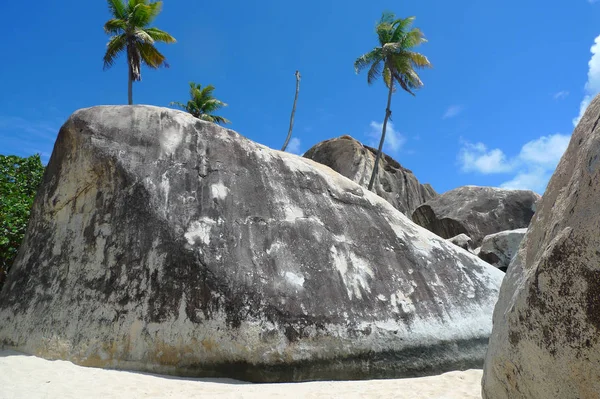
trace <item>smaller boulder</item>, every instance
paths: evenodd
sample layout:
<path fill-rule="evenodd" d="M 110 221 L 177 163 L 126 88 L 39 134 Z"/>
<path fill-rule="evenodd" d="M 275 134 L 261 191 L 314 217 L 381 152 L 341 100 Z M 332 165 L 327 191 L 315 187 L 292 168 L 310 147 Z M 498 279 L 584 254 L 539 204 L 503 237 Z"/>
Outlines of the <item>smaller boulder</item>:
<path fill-rule="evenodd" d="M 412 217 L 414 222 L 443 238 L 447 239 L 463 233 L 471 238 L 475 247 L 481 246 L 482 240 L 487 235 L 509 230 L 527 228 L 535 212 L 536 204 L 541 197 L 532 191 L 526 190 L 512 190 L 490 187 L 466 186 L 454 189 L 424 203 L 413 212 Z"/>
<path fill-rule="evenodd" d="M 489 235 L 484 238 L 482 242 L 482 245 L 478 254 L 479 258 L 491 264 L 501 270 L 506 272 L 507 269 L 512 259 L 517 252 L 520 244 L 527 231 L 526 227 L 521 229 L 511 230 Z"/>
<path fill-rule="evenodd" d="M 473 244 L 472 240 L 470 237 L 463 233 L 448 239 L 448 241 L 459 247 L 460 247 L 470 252 L 472 252 L 472 248 Z"/>

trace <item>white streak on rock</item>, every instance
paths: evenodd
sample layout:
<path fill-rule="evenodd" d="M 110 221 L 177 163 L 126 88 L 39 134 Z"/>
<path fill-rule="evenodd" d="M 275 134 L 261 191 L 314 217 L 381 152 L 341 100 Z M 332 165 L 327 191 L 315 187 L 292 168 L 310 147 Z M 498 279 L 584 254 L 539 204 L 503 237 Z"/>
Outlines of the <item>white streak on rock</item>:
<path fill-rule="evenodd" d="M 216 221 L 205 217 L 200 220 L 192 222 L 186 233 L 184 235 L 189 245 L 195 245 L 200 242 L 206 245 L 208 245 L 210 241 L 210 235 L 212 227 L 216 225 Z"/>
<path fill-rule="evenodd" d="M 219 181 L 219 183 L 211 185 L 211 194 L 213 199 L 215 199 L 224 200 L 227 196 L 229 193 L 229 188 L 228 188 L 224 185 L 222 181 Z"/>

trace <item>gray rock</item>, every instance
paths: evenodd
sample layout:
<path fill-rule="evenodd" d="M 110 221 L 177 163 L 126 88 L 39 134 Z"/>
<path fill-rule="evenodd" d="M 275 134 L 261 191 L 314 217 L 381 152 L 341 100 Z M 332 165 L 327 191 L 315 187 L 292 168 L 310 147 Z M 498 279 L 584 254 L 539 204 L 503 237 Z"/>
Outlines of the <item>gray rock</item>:
<path fill-rule="evenodd" d="M 502 285 L 500 297 L 494 313 L 494 325 L 484 369 L 483 386 L 483 398 L 488 399 L 525 398 L 599 398 L 600 388 L 600 235 L 598 229 L 600 225 L 600 162 L 600 132 L 597 128 L 600 112 L 600 97 L 595 97 L 573 134 L 569 146 L 557 167 L 517 254 L 511 263 Z"/>
<path fill-rule="evenodd" d="M 484 238 L 478 254 L 479 258 L 493 265 L 503 271 L 506 271 L 512 259 L 517 252 L 520 244 L 528 229 L 523 229 L 511 230 L 489 235 Z"/>
<path fill-rule="evenodd" d="M 472 250 L 472 241 L 470 237 L 465 234 L 460 234 L 456 236 L 448 239 L 448 241 L 455 245 L 468 251 Z"/>
<path fill-rule="evenodd" d="M 376 150 L 361 143 L 349 136 L 345 135 L 338 138 L 327 140 L 317 144 L 307 151 L 303 156 L 327 166 L 364 187 L 367 187 L 371 176 L 375 160 Z M 374 192 L 386 200 L 399 210 L 409 217 L 417 207 L 430 199 L 437 197 L 435 190 L 428 184 L 421 184 L 410 170 L 403 167 L 396 161 L 386 154 L 382 154 L 378 175 L 373 187 Z"/>
<path fill-rule="evenodd" d="M 434 199 L 428 201 L 416 209 L 412 216 L 413 221 L 440 236 L 444 238 L 450 238 L 463 233 L 472 238 L 474 247 L 478 247 L 485 236 L 503 231 L 523 228 L 527 228 L 535 211 L 535 204 L 541 197 L 532 191 L 524 190 L 511 190 L 489 187 L 465 186 L 449 191 Z"/>
<path fill-rule="evenodd" d="M 434 373 L 458 368 L 481 367 L 491 327 L 491 316 L 503 273 L 419 227 L 385 201 L 327 167 L 301 157 L 268 149 L 224 128 L 194 118 L 180 111 L 144 106 L 108 107 L 79 110 L 62 127 L 33 209 L 27 234 L 0 298 L 0 345 L 51 359 L 64 359 L 88 366 L 142 370 L 183 375 L 234 377 L 254 381 L 286 381 L 393 377 Z"/>

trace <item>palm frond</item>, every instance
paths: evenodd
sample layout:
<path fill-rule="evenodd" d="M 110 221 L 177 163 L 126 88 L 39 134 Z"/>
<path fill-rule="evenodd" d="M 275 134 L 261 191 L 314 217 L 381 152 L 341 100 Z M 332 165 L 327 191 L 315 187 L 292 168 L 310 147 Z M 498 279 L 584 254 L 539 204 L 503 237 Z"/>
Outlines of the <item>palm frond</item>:
<path fill-rule="evenodd" d="M 393 22 L 393 32 L 392 37 L 390 41 L 393 42 L 398 42 L 405 34 L 405 33 L 409 31 L 416 17 L 412 16 L 411 17 L 403 18 L 398 19 Z"/>
<path fill-rule="evenodd" d="M 103 69 L 107 69 L 111 67 L 114 63 L 117 57 L 120 53 L 126 49 L 126 45 L 127 41 L 125 34 L 115 36 L 111 37 L 107 44 L 107 48 L 106 52 L 104 56 L 104 65 Z"/>
<path fill-rule="evenodd" d="M 403 37 L 400 39 L 399 43 L 401 43 L 402 48 L 406 49 L 410 49 L 418 46 L 422 44 L 428 42 L 421 30 L 417 28 L 414 28 L 410 31 L 405 33 Z"/>
<path fill-rule="evenodd" d="M 382 59 L 382 53 L 381 48 L 378 47 L 356 59 L 354 66 L 356 73 L 359 73 L 376 62 L 380 62 Z"/>
<path fill-rule="evenodd" d="M 373 84 L 377 78 L 381 75 L 382 71 L 382 66 L 383 62 L 379 61 L 372 64 L 368 72 L 367 79 L 369 85 Z"/>
<path fill-rule="evenodd" d="M 125 4 L 120 0 L 107 0 L 109 9 L 111 13 L 114 17 L 116 19 L 125 19 L 127 14 L 127 8 Z"/>
<path fill-rule="evenodd" d="M 129 16 L 130 24 L 136 27 L 143 27 L 147 26 L 150 22 L 151 14 L 151 9 L 149 5 L 144 1 L 140 1 L 134 5 Z"/>
<path fill-rule="evenodd" d="M 166 32 L 163 31 L 157 28 L 152 27 L 150 28 L 145 28 L 144 30 L 153 40 L 157 42 L 172 43 L 176 43 L 176 39 L 172 36 Z"/>
<path fill-rule="evenodd" d="M 145 43 L 154 44 L 154 40 L 144 29 L 136 28 L 135 29 L 133 33 L 133 36 L 135 36 L 137 40 Z"/>
<path fill-rule="evenodd" d="M 120 34 L 126 31 L 127 27 L 127 24 L 125 20 L 121 19 L 111 19 L 105 23 L 104 28 L 105 33 L 109 34 L 110 35 Z"/>
<path fill-rule="evenodd" d="M 155 1 L 157 2 L 152 2 L 148 4 L 149 9 L 148 24 L 154 21 L 155 18 L 159 15 L 162 10 L 163 2 L 161 1 Z"/>
<path fill-rule="evenodd" d="M 137 42 L 135 47 L 139 52 L 142 60 L 147 66 L 152 68 L 157 69 L 162 66 L 168 67 L 168 65 L 165 61 L 166 59 L 164 55 L 158 51 L 154 45 L 150 43 L 142 42 Z"/>
<path fill-rule="evenodd" d="M 432 66 L 430 62 L 427 57 L 422 54 L 415 52 L 407 51 L 406 56 L 410 61 L 414 69 L 415 68 L 421 69 L 424 68 L 432 68 Z"/>

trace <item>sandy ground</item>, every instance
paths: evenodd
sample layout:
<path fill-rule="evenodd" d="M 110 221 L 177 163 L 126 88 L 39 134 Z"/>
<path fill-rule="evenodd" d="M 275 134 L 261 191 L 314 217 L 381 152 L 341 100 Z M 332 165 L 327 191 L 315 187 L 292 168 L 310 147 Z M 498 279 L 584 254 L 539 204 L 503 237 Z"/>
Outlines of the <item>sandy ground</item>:
<path fill-rule="evenodd" d="M 71 398 L 233 398 L 237 399 L 266 398 L 348 398 L 459 399 L 480 398 L 482 370 L 470 370 L 462 372 L 453 372 L 431 377 L 391 380 L 292 383 L 280 384 L 249 384 L 233 380 L 221 379 L 198 379 L 180 378 L 139 373 L 81 367 L 65 361 L 51 361 L 11 351 L 0 351 L 0 399 Z"/>

